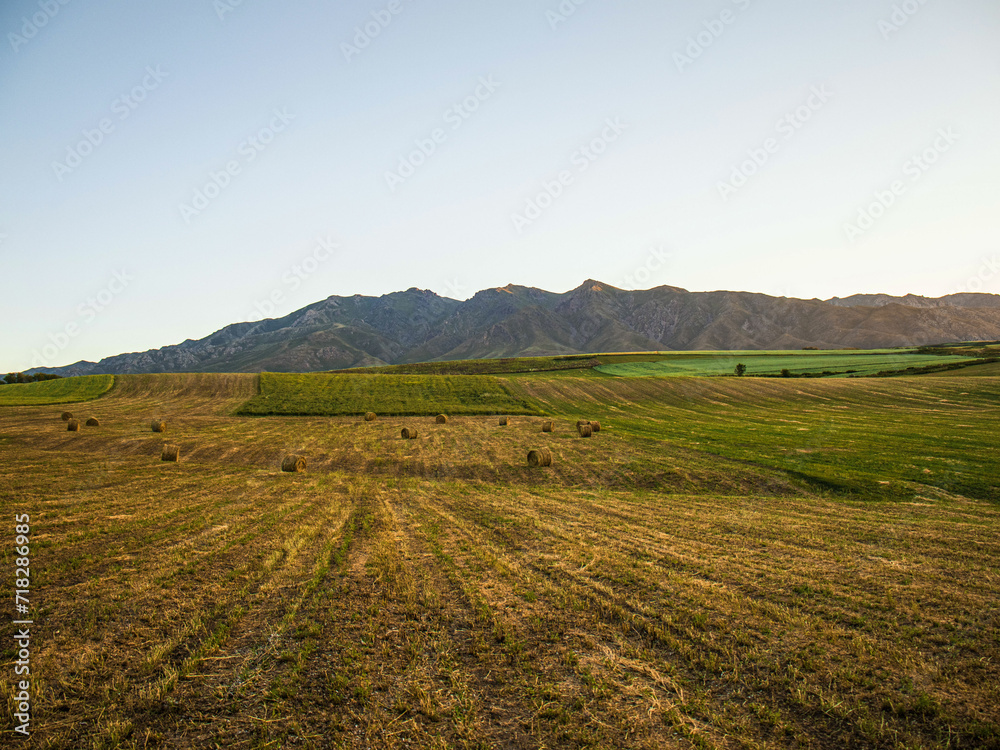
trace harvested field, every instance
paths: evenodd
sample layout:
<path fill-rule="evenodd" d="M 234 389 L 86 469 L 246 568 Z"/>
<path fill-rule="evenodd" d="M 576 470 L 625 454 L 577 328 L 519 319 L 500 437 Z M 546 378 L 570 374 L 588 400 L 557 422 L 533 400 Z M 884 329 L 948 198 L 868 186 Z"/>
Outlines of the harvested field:
<path fill-rule="evenodd" d="M 150 376 L 119 377 L 110 393 L 85 407 L 107 426 L 71 435 L 46 406 L 0 408 L 0 516 L 30 512 L 32 532 L 33 738 L 23 747 L 70 748 L 348 748 L 998 747 L 1000 740 L 1000 509 L 995 502 L 999 436 L 993 428 L 1000 384 L 989 377 L 807 382 L 526 378 L 504 384 L 511 394 L 541 404 L 557 428 L 543 437 L 537 420 L 514 420 L 502 431 L 495 416 L 454 415 L 446 425 L 420 423 L 421 440 L 401 441 L 402 418 L 231 417 L 257 390 L 250 376 Z M 164 438 L 149 431 L 149 414 L 162 414 L 184 458 L 178 465 L 159 460 Z M 574 425 L 581 412 L 601 419 L 600 439 L 580 440 Z M 541 438 L 552 453 L 553 465 L 540 471 L 524 460 Z M 307 458 L 308 473 L 283 473 L 280 462 L 290 454 Z M 817 482 L 822 472 L 838 472 L 836 488 Z M 10 722 L 10 681 L 3 681 L 5 711 Z M 13 640 L 4 638 L 3 661 L 13 660 Z M 14 562 L 9 544 L 0 554 L 8 570 Z M 3 578 L 0 596 L 12 597 L 9 578 Z M 889 480 L 883 500 L 870 489 Z"/>

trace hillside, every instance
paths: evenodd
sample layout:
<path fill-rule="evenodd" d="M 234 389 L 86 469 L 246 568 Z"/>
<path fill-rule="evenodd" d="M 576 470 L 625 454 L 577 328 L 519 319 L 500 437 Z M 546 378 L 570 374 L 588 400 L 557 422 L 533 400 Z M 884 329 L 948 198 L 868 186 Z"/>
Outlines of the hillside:
<path fill-rule="evenodd" d="M 734 291 L 694 292 L 668 286 L 630 292 L 590 279 L 574 290 L 560 294 L 518 285 L 482 290 L 464 303 L 415 288 L 378 297 L 330 297 L 281 318 L 232 324 L 205 338 L 138 353 L 130 353 L 43 371 L 72 375 L 171 372 L 302 372 L 442 360 L 643 351 L 875 348 L 924 345 L 946 341 L 1000 340 L 1000 296 L 977 294 L 952 295 L 937 300 L 913 296 L 863 295 L 826 301 L 797 299 Z"/>

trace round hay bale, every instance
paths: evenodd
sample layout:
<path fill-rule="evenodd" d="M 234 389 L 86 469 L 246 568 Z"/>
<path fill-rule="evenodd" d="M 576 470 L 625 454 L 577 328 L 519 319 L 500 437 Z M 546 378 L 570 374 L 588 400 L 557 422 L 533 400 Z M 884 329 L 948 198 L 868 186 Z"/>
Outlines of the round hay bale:
<path fill-rule="evenodd" d="M 401 435 L 402 439 L 407 440 L 412 439 L 416 439 L 418 435 L 418 432 L 416 428 L 403 428 L 401 431 Z"/>
<path fill-rule="evenodd" d="M 553 432 L 553 421 L 544 421 L 542 424 L 542 433 L 549 433 Z"/>
<path fill-rule="evenodd" d="M 448 416 L 444 414 L 439 414 L 436 418 L 436 424 L 446 424 L 448 421 Z"/>
<path fill-rule="evenodd" d="M 528 464 L 533 467 L 546 466 L 551 466 L 552 460 L 551 452 L 548 448 L 542 449 L 532 450 L 528 452 L 527 457 Z"/>
<path fill-rule="evenodd" d="M 577 428 L 581 427 L 581 426 L 590 424 L 591 423 L 587 420 L 579 420 L 576 424 Z"/>
<path fill-rule="evenodd" d="M 61 415 L 61 419 L 64 421 L 69 421 L 73 418 L 73 414 L 69 412 L 63 412 Z"/>
<path fill-rule="evenodd" d="M 600 431 L 601 427 L 600 423 L 595 421 L 591 421 L 590 426 L 593 432 L 595 433 Z"/>
<path fill-rule="evenodd" d="M 578 430 L 581 438 L 590 438 L 593 432 L 590 424 L 579 425 Z"/>
<path fill-rule="evenodd" d="M 504 416 L 499 418 L 499 426 L 508 426 L 508 417 Z"/>
<path fill-rule="evenodd" d="M 289 455 L 284 458 L 281 468 L 283 472 L 303 472 L 306 468 L 306 460 L 304 457 L 297 455 Z"/>
<path fill-rule="evenodd" d="M 70 431 L 76 432 L 80 431 L 80 422 L 75 419 L 70 419 L 67 423 L 67 430 Z"/>
<path fill-rule="evenodd" d="M 367 412 L 364 417 L 364 421 L 369 422 L 375 421 L 377 419 L 377 415 L 372 412 Z"/>
<path fill-rule="evenodd" d="M 151 423 L 151 427 L 152 431 L 157 433 L 161 433 L 165 431 L 166 425 L 165 421 L 159 420 L 153 420 Z"/>
<path fill-rule="evenodd" d="M 87 419 L 86 426 L 95 427 L 100 426 L 100 422 L 96 417 L 92 417 Z"/>
<path fill-rule="evenodd" d="M 162 449 L 161 458 L 162 461 L 173 462 L 179 462 L 180 456 L 180 446 L 169 444 L 165 444 Z"/>

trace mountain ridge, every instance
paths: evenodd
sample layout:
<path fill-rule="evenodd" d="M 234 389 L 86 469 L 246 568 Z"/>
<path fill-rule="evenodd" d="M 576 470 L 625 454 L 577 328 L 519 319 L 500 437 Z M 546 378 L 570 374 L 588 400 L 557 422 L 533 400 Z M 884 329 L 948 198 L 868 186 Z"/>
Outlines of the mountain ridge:
<path fill-rule="evenodd" d="M 278 318 L 230 324 L 203 338 L 141 352 L 123 353 L 94 362 L 82 361 L 62 367 L 36 368 L 30 371 L 69 375 L 162 372 L 301 372 L 441 360 L 632 351 L 840 348 L 875 348 L 924 345 L 952 341 L 1000 339 L 1000 294 L 954 294 L 936 299 L 913 295 L 861 294 L 828 300 L 779 297 L 740 291 L 691 292 L 683 288 L 664 285 L 645 290 L 624 290 L 590 278 L 563 294 L 514 284 L 484 289 L 462 302 L 414 287 L 380 296 L 331 296 Z"/>

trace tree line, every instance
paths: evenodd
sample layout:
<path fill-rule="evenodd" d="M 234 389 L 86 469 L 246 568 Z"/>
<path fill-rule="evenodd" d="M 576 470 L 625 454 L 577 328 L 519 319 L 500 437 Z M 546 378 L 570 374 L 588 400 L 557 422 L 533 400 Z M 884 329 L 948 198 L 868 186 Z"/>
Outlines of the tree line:
<path fill-rule="evenodd" d="M 0 379 L 0 385 L 37 382 L 62 378 L 60 375 L 45 373 L 28 374 L 17 372 L 19 373 L 10 373 Z"/>

